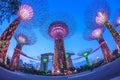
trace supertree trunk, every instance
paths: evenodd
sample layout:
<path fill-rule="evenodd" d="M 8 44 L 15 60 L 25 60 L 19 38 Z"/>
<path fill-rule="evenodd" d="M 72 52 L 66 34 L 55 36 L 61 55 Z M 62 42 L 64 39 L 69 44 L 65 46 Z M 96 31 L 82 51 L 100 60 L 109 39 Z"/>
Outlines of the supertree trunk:
<path fill-rule="evenodd" d="M 6 61 L 7 53 L 10 41 L 17 27 L 20 22 L 19 19 L 17 19 L 13 21 L 8 28 L 4 31 L 0 37 L 0 41 L 3 42 L 5 42 L 4 47 L 0 47 L 0 59 L 2 59 L 2 61 L 5 65 L 6 63 Z"/>
<path fill-rule="evenodd" d="M 86 65 L 89 66 L 90 66 L 90 63 L 88 57 L 89 56 L 85 57 L 86 61 Z"/>
<path fill-rule="evenodd" d="M 67 68 L 66 58 L 65 54 L 67 54 L 65 52 L 63 39 L 59 38 L 58 38 L 56 39 L 55 40 L 54 49 L 55 49 L 54 53 L 54 57 L 53 68 L 52 73 L 55 74 L 60 74 L 57 72 L 61 70 L 60 69 L 64 68 L 65 71 Z"/>
<path fill-rule="evenodd" d="M 119 55 L 120 53 L 120 36 L 118 32 L 117 32 L 109 22 L 105 22 L 105 25 L 107 28 L 111 33 L 117 45 L 118 51 Z"/>
<path fill-rule="evenodd" d="M 67 58 L 67 68 L 73 67 L 73 65 L 72 61 L 71 56 Z"/>
<path fill-rule="evenodd" d="M 103 41 L 105 43 L 101 45 L 102 52 L 104 57 L 104 63 L 108 63 L 108 62 L 112 61 L 113 57 L 112 54 L 105 41 L 103 38 L 100 38 L 98 41 L 100 45 Z"/>
<path fill-rule="evenodd" d="M 14 50 L 14 51 L 10 65 L 10 68 L 16 70 L 18 69 L 19 65 L 20 55 L 22 47 L 21 45 L 17 44 L 17 45 Z M 18 49 L 18 50 L 17 51 L 17 49 Z"/>

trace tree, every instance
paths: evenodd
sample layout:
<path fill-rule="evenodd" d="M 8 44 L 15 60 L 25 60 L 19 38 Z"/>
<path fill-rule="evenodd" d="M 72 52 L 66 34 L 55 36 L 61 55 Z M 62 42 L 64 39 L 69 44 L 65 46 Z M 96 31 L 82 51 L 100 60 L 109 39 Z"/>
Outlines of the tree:
<path fill-rule="evenodd" d="M 1 0 L 0 3 L 0 24 L 4 23 L 2 22 L 6 20 L 9 22 L 10 22 L 10 18 L 15 15 L 16 15 L 17 11 L 18 11 L 19 7 L 21 4 L 21 0 Z"/>

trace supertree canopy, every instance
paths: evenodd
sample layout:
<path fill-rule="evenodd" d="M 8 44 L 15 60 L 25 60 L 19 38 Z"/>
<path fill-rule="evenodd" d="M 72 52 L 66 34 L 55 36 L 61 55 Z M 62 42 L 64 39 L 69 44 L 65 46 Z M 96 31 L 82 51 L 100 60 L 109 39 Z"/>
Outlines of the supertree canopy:
<path fill-rule="evenodd" d="M 86 12 L 86 16 L 85 14 L 86 17 L 85 18 L 86 26 L 92 29 L 96 27 L 97 26 L 101 27 L 106 26 L 108 30 L 109 30 L 113 37 L 117 45 L 118 49 L 118 53 L 120 53 L 120 35 L 119 34 L 110 23 L 108 20 L 109 20 L 110 13 L 109 15 L 110 11 L 110 8 L 107 3 L 106 0 L 94 0 L 93 3 L 95 3 L 90 6 L 89 7 Z"/>
<path fill-rule="evenodd" d="M 103 29 L 98 28 L 94 30 L 93 31 L 91 35 L 91 38 L 96 39 L 100 39 L 101 38 L 104 31 L 103 30 Z"/>
<path fill-rule="evenodd" d="M 56 22 L 52 22 L 54 23 L 50 24 L 49 31 L 48 32 L 51 37 L 55 39 L 60 38 L 65 38 L 66 37 L 68 33 L 68 29 L 67 25 L 63 22 L 62 21 L 58 21 Z"/>
<path fill-rule="evenodd" d="M 20 3 L 26 6 L 24 6 L 19 8 L 19 9 L 23 9 L 23 10 L 18 12 L 18 15 L 22 13 L 22 14 L 21 18 L 24 19 L 28 17 L 26 16 L 31 16 L 31 17 L 28 18 L 27 21 L 25 19 L 24 22 L 23 22 L 18 26 L 23 26 L 23 28 L 33 28 L 33 29 L 38 27 L 39 26 L 43 25 L 44 21 L 45 22 L 49 15 L 48 12 L 48 0 L 33 0 L 35 1 L 29 0 L 25 0 Z M 29 12 L 25 12 L 27 11 L 24 9 L 28 8 Z M 27 7 L 30 6 L 29 8 Z M 24 11 L 24 15 L 23 13 Z M 31 14 L 28 14 L 29 13 Z M 32 16 L 33 15 L 33 18 Z M 29 26 L 31 27 L 28 27 Z"/>
<path fill-rule="evenodd" d="M 14 50 L 14 51 L 11 62 L 10 67 L 13 69 L 18 69 L 19 65 L 20 56 L 22 49 L 23 46 L 26 45 L 31 45 L 35 44 L 36 40 L 35 34 L 31 31 L 27 29 L 27 30 L 20 29 L 19 31 L 17 30 L 14 37 L 17 42 L 17 44 Z M 29 34 L 29 32 L 30 32 L 30 33 Z M 33 37 L 33 35 L 34 35 L 34 36 Z"/>
<path fill-rule="evenodd" d="M 92 4 L 89 5 L 85 12 L 85 22 L 87 27 L 93 29 L 95 29 L 97 25 L 97 27 L 99 27 L 102 25 L 98 25 L 96 22 L 96 20 L 100 23 L 98 19 L 95 18 L 98 12 L 99 16 L 101 16 L 101 20 L 102 22 L 106 20 L 104 19 L 109 19 L 110 11 L 110 7 L 109 7 L 107 2 L 105 1 L 107 0 L 93 0 Z M 101 15 L 101 11 L 105 17 L 105 18 Z"/>
<path fill-rule="evenodd" d="M 55 74 L 59 74 L 61 68 L 62 70 L 62 67 L 65 71 L 67 69 L 66 56 L 65 57 L 66 52 L 65 54 L 64 42 L 64 38 L 67 37 L 71 36 L 73 33 L 75 29 L 76 25 L 74 20 L 73 17 L 70 16 L 70 15 L 62 13 L 58 13 L 60 14 L 51 14 L 49 18 L 46 22 L 44 26 L 41 30 L 42 30 L 41 32 L 48 37 L 48 36 L 54 39 L 54 57 L 53 66 L 52 73 Z"/>
<path fill-rule="evenodd" d="M 20 5 L 21 5 L 21 0 L 0 0 L 0 24 L 4 23 L 2 22 L 6 20 L 9 22 L 10 22 L 10 19 L 11 17 L 16 15 Z"/>
<path fill-rule="evenodd" d="M 104 31 L 105 30 L 101 28 L 97 28 L 93 30 L 88 29 L 86 30 L 85 31 L 83 34 L 84 39 L 89 40 L 97 40 L 98 42 L 101 46 L 101 47 L 103 53 L 104 59 L 104 63 L 108 63 L 108 62 L 112 61 L 113 57 L 111 52 L 106 43 L 102 36 Z M 87 33 L 87 31 L 88 31 L 88 32 Z M 101 44 L 102 44 L 103 45 L 101 45 Z"/>
<path fill-rule="evenodd" d="M 69 14 L 60 12 L 58 13 L 50 13 L 48 18 L 46 22 L 45 23 L 44 25 L 43 23 L 43 27 L 40 27 L 40 31 L 42 32 L 43 36 L 47 38 L 48 39 L 52 38 L 51 37 L 49 33 L 49 30 L 47 30 L 51 27 L 49 26 L 55 23 L 60 22 L 66 25 L 68 29 L 68 33 L 65 35 L 67 36 L 63 38 L 68 38 L 72 36 L 74 33 L 76 29 L 76 23 L 72 15 L 71 17 Z M 69 19 L 70 19 L 70 20 L 69 21 Z M 47 33 L 46 34 L 46 32 L 47 32 Z"/>
<path fill-rule="evenodd" d="M 24 21 L 30 20 L 33 16 L 33 10 L 31 6 L 25 4 L 23 5 L 19 8 L 18 15 L 19 18 Z"/>
<path fill-rule="evenodd" d="M 31 28 L 34 27 L 41 26 L 41 24 L 43 24 L 46 18 L 47 17 L 43 15 L 47 15 L 47 6 L 46 8 L 47 4 L 47 0 L 35 0 L 31 2 L 31 0 L 26 0 L 23 2 L 21 2 L 21 6 L 19 8 L 18 12 L 17 17 L 8 27 L 2 34 L 0 38 L 1 43 L 2 42 L 6 42 L 4 49 L 1 49 L 0 54 L 0 58 L 1 58 L 3 63 L 6 64 L 5 61 L 6 63 L 6 58 L 5 58 L 6 56 L 10 41 L 14 33 L 18 26 L 18 25 L 21 26 L 22 26 L 22 28 L 26 27 L 26 26 Z M 34 4 L 35 2 L 36 6 L 32 4 Z"/>
<path fill-rule="evenodd" d="M 79 52 L 81 53 L 78 53 L 78 57 L 79 56 L 85 57 L 86 61 L 86 64 L 89 68 L 90 64 L 89 59 L 88 60 L 88 55 L 90 55 L 92 51 L 92 49 L 90 48 L 88 49 L 86 49 Z"/>

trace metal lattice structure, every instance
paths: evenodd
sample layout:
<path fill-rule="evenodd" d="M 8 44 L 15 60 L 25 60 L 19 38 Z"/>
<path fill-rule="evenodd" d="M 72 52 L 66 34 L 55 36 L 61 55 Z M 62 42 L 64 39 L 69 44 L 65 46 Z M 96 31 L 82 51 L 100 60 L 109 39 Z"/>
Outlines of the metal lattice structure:
<path fill-rule="evenodd" d="M 104 63 L 107 63 L 111 61 L 113 58 L 112 54 L 106 43 L 107 44 L 102 36 L 103 35 L 104 29 L 101 28 L 96 28 L 97 29 L 91 30 L 89 29 L 87 30 L 88 32 L 86 32 L 86 29 L 85 32 L 83 34 L 84 39 L 86 39 L 86 40 L 97 40 L 100 46 L 101 45 L 101 49 L 102 49 L 103 55 L 104 56 Z M 102 45 L 101 44 L 102 44 Z"/>
<path fill-rule="evenodd" d="M 46 3 L 46 0 L 35 0 L 32 2 L 28 0 L 24 0 L 27 2 L 23 2 L 20 4 L 22 4 L 19 8 L 18 13 L 16 18 L 7 28 L 2 34 L 0 37 L 0 40 L 3 44 L 4 42 L 7 44 L 3 45 L 6 47 L 2 48 L 4 47 L 0 47 L 1 48 L 0 51 L 0 57 L 3 63 L 6 64 L 6 61 L 7 53 L 10 41 L 13 35 L 19 24 L 20 24 L 20 28 L 22 25 L 22 28 L 27 27 L 25 26 L 32 28 L 33 26 L 36 27 L 42 25 L 40 24 L 44 22 L 41 21 L 44 21 L 46 19 L 45 16 L 42 16 L 46 14 L 43 14 L 47 12 L 45 12 L 45 8 L 47 10 L 45 6 L 47 6 L 47 5 L 43 3 Z M 36 6 L 33 6 L 33 4 L 35 1 Z M 33 24 L 34 22 L 34 26 Z"/>
<path fill-rule="evenodd" d="M 75 30 L 76 26 L 76 24 L 73 17 L 72 18 L 69 14 L 63 13 L 53 13 L 55 14 L 51 14 L 49 18 L 46 22 L 44 26 L 42 27 L 41 31 L 45 37 L 46 36 L 48 38 L 53 38 L 54 40 L 54 57 L 53 66 L 52 73 L 54 74 L 58 74 L 60 73 L 60 69 L 64 68 L 66 70 L 67 68 L 66 57 L 65 53 L 66 55 L 64 44 L 64 38 L 69 37 L 72 35 Z"/>
<path fill-rule="evenodd" d="M 23 46 L 26 45 L 31 45 L 35 44 L 36 40 L 36 38 L 35 34 L 31 31 L 27 29 L 28 30 L 18 29 L 16 32 L 14 37 L 17 42 L 17 44 L 14 50 L 14 51 L 11 62 L 10 67 L 13 69 L 18 69 L 19 65 L 20 56 L 22 49 Z M 33 35 L 34 35 L 34 36 L 33 37 Z M 18 52 L 18 50 L 19 50 L 19 51 Z"/>

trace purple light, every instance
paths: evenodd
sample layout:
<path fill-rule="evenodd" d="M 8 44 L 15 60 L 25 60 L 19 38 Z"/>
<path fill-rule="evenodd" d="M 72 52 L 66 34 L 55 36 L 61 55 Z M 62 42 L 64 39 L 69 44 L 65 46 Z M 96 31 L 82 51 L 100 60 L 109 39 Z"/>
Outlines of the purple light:
<path fill-rule="evenodd" d="M 98 12 L 97 16 L 96 17 L 96 23 L 100 25 L 103 25 L 108 19 L 108 15 L 104 12 Z"/>
<path fill-rule="evenodd" d="M 120 25 L 120 15 L 117 19 L 116 24 L 119 25 Z"/>
<path fill-rule="evenodd" d="M 65 23 L 61 22 L 55 22 L 51 24 L 49 29 L 49 33 L 51 37 L 56 38 L 60 37 L 63 38 L 68 34 L 68 32 L 67 25 Z"/>
<path fill-rule="evenodd" d="M 99 28 L 95 29 L 92 33 L 92 36 L 93 38 L 97 38 L 101 37 L 101 36 L 103 32 L 103 30 Z"/>
<path fill-rule="evenodd" d="M 30 20 L 32 18 L 34 13 L 33 14 L 33 10 L 31 6 L 25 4 L 23 5 L 19 8 L 18 15 L 18 16 L 21 20 L 26 21 Z"/>

